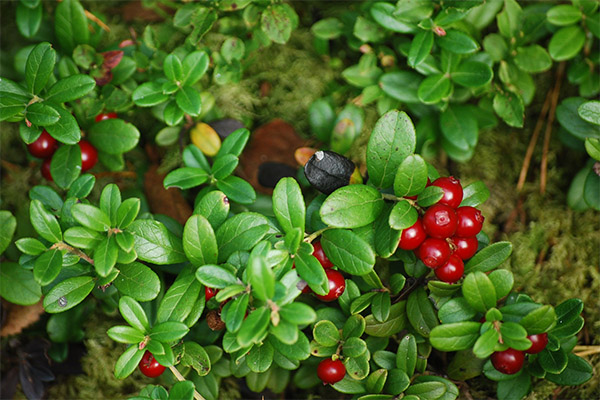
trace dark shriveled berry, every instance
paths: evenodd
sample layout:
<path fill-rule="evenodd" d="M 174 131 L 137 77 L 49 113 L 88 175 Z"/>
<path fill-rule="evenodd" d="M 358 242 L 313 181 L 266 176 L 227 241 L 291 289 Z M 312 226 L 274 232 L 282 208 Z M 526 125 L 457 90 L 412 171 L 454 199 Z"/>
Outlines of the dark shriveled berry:
<path fill-rule="evenodd" d="M 338 188 L 348 185 L 351 177 L 355 170 L 355 166 L 353 162 L 337 153 L 329 151 L 317 151 L 304 166 L 304 172 L 307 179 L 316 189 L 326 194 L 330 194 Z"/>

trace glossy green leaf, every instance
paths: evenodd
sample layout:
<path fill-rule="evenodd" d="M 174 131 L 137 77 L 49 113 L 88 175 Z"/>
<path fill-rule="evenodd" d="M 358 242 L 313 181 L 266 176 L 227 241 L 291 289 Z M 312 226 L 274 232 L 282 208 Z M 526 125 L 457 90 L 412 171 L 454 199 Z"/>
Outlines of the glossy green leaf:
<path fill-rule="evenodd" d="M 224 193 L 220 191 L 211 191 L 202 197 L 197 203 L 194 209 L 194 214 L 198 214 L 204 216 L 215 230 L 225 221 L 229 212 L 230 205 L 228 199 Z"/>
<path fill-rule="evenodd" d="M 93 125 L 89 132 L 88 140 L 99 150 L 109 154 L 121 154 L 132 150 L 138 143 L 141 134 L 135 126 L 120 119 L 107 119 Z"/>
<path fill-rule="evenodd" d="M 547 11 L 546 16 L 547 19 L 551 24 L 559 26 L 565 26 L 572 25 L 576 23 L 581 19 L 582 15 L 580 9 L 573 5 L 562 4 L 554 6 Z"/>
<path fill-rule="evenodd" d="M 71 112 L 59 106 L 52 106 L 60 115 L 60 120 L 56 123 L 46 127 L 47 132 L 57 140 L 65 144 L 74 145 L 80 141 L 81 137 L 81 130 L 75 118 L 71 113 Z"/>
<path fill-rule="evenodd" d="M 237 335 L 237 342 L 243 347 L 247 347 L 258 342 L 266 332 L 270 319 L 270 310 L 265 307 L 261 307 L 249 314 L 249 316 L 244 321 Z"/>
<path fill-rule="evenodd" d="M 162 84 L 155 82 L 147 82 L 142 84 L 135 89 L 132 94 L 132 99 L 135 104 L 141 107 L 151 107 L 162 103 L 168 100 L 169 96 L 163 93 Z"/>
<path fill-rule="evenodd" d="M 311 130 L 319 140 L 325 142 L 329 141 L 334 125 L 335 115 L 333 108 L 325 99 L 318 99 L 309 106 L 308 115 L 309 123 Z M 323 21 L 323 19 L 316 24 Z"/>
<path fill-rule="evenodd" d="M 496 294 L 498 300 L 508 295 L 513 288 L 514 280 L 513 274 L 507 270 L 493 270 L 488 276 L 492 282 L 495 288 Z"/>
<path fill-rule="evenodd" d="M 531 73 L 536 73 L 545 71 L 551 68 L 552 64 L 552 61 L 547 51 L 539 45 L 535 44 L 527 47 L 518 47 L 514 60 L 516 65 L 524 71 Z"/>
<path fill-rule="evenodd" d="M 408 58 L 408 64 L 413 68 L 420 64 L 430 53 L 433 46 L 434 37 L 432 31 L 421 31 L 416 34 L 411 43 Z"/>
<path fill-rule="evenodd" d="M 252 204 L 256 199 L 256 194 L 252 186 L 246 181 L 236 176 L 231 175 L 224 179 L 217 181 L 217 187 L 231 200 L 241 204 Z"/>
<path fill-rule="evenodd" d="M 85 227 L 100 232 L 106 231 L 112 226 L 109 218 L 103 211 L 96 207 L 88 204 L 76 204 L 72 207 L 71 211 L 75 220 Z"/>
<path fill-rule="evenodd" d="M 406 103 L 419 103 L 420 101 L 417 95 L 417 91 L 420 84 L 423 79 L 420 74 L 410 71 L 396 71 L 382 74 L 379 80 L 379 85 L 385 94 L 396 100 Z"/>
<path fill-rule="evenodd" d="M 138 262 L 132 262 L 134 263 L 118 265 L 119 274 L 113 283 L 119 292 L 136 300 L 143 302 L 152 300 L 158 296 L 160 289 L 160 281 L 158 275 L 150 268 Z"/>
<path fill-rule="evenodd" d="M 71 54 L 76 46 L 79 44 L 89 43 L 90 35 L 87 20 L 84 9 L 78 0 L 67 0 L 60 3 L 56 8 L 55 14 L 54 29 L 59 44 L 66 54 Z"/>
<path fill-rule="evenodd" d="M 288 9 L 281 4 L 273 4 L 266 8 L 261 15 L 261 29 L 267 36 L 270 39 L 274 42 L 280 44 L 284 44 L 289 40 L 292 30 L 292 26 L 290 16 L 288 13 Z"/>
<path fill-rule="evenodd" d="M 45 86 L 53 72 L 56 59 L 56 53 L 49 42 L 42 42 L 35 46 L 29 54 L 26 64 L 25 74 L 25 78 L 28 90 L 33 94 L 39 94 Z"/>
<path fill-rule="evenodd" d="M 39 126 L 45 126 L 52 125 L 59 121 L 60 115 L 54 108 L 43 103 L 33 103 L 26 108 L 25 114 L 26 118 L 32 123 Z"/>
<path fill-rule="evenodd" d="M 587 137 L 600 138 L 600 133 L 597 126 L 591 123 L 590 123 L 580 116 L 579 109 L 583 104 L 586 104 L 586 100 L 579 97 L 572 97 L 563 100 L 556 110 L 556 117 L 561 125 L 570 133 L 580 139 L 584 141 Z"/>
<path fill-rule="evenodd" d="M 434 104 L 449 96 L 452 90 L 452 85 L 450 80 L 446 74 L 435 74 L 427 77 L 420 83 L 417 94 L 420 101 L 425 104 Z"/>
<path fill-rule="evenodd" d="M 16 14 L 16 22 L 20 33 L 27 38 L 32 38 L 38 31 L 40 27 L 42 19 L 42 8 L 39 4 L 35 7 L 30 7 L 21 2 L 17 5 Z"/>
<path fill-rule="evenodd" d="M 423 288 L 419 288 L 410 294 L 407 300 L 406 311 L 408 319 L 415 330 L 421 335 L 427 338 L 433 328 L 438 325 L 438 320 L 432 304 L 428 297 L 426 292 Z"/>
<path fill-rule="evenodd" d="M 463 199 L 459 206 L 467 206 L 476 207 L 480 205 L 486 201 L 490 197 L 490 192 L 486 185 L 481 181 L 476 181 L 464 187 L 463 188 Z"/>
<path fill-rule="evenodd" d="M 548 46 L 548 51 L 551 57 L 556 61 L 562 61 L 570 59 L 576 56 L 580 51 L 584 45 L 585 41 L 585 34 L 581 27 L 577 25 L 573 25 L 562 28 L 553 34 L 553 35 Z"/>
<path fill-rule="evenodd" d="M 388 371 L 388 378 L 384 387 L 384 391 L 397 395 L 403 392 L 409 387 L 410 383 L 410 378 L 404 370 L 394 368 Z M 404 400 L 408 397 L 403 396 Z"/>
<path fill-rule="evenodd" d="M 479 336 L 479 331 L 481 324 L 477 322 L 458 322 L 456 323 L 444 324 L 436 326 L 430 333 L 429 339 L 432 346 L 441 351 L 455 351 L 467 349 L 473 346 Z"/>
<path fill-rule="evenodd" d="M 72 183 L 67 194 L 67 197 L 72 197 L 80 199 L 87 197 L 89 195 L 95 184 L 96 180 L 95 176 L 90 174 L 83 174 Z"/>
<path fill-rule="evenodd" d="M 328 282 L 327 277 L 323 268 L 319 261 L 312 255 L 306 252 L 299 251 L 296 255 L 294 262 L 297 270 L 298 276 L 306 282 L 312 290 L 319 294 L 324 295 L 328 293 Z"/>
<path fill-rule="evenodd" d="M 394 183 L 394 193 L 398 196 L 411 196 L 419 194 L 425 187 L 427 182 L 427 165 L 424 160 L 420 155 L 410 155 L 404 159 L 396 172 Z"/>
<path fill-rule="evenodd" d="M 277 184 L 273 192 L 273 210 L 278 222 L 285 232 L 289 232 L 294 228 L 300 228 L 302 232 L 304 231 L 305 217 L 305 205 L 301 190 L 297 182 L 292 178 L 282 178 Z"/>
<path fill-rule="evenodd" d="M 158 221 L 148 220 L 136 220 L 129 226 L 128 230 L 134 234 L 135 240 L 135 250 L 141 260 L 161 265 L 168 264 L 173 264 L 186 261 L 187 259 L 184 252 L 181 240 L 168 230 L 165 225 Z"/>
<path fill-rule="evenodd" d="M 137 345 L 132 345 L 121 355 L 115 364 L 115 368 L 114 372 L 117 379 L 124 379 L 132 373 L 138 366 L 145 352 L 143 349 L 139 349 Z"/>
<path fill-rule="evenodd" d="M 559 385 L 579 385 L 584 383 L 591 379 L 593 375 L 592 366 L 584 359 L 573 354 L 568 354 L 568 362 L 566 367 L 560 374 L 546 373 L 546 379 Z"/>
<path fill-rule="evenodd" d="M 496 296 L 495 289 L 493 284 L 486 274 L 480 271 L 476 271 L 466 275 L 462 287 L 462 292 L 464 297 L 472 308 L 477 311 L 484 312 L 488 309 L 496 306 Z"/>
<path fill-rule="evenodd" d="M 375 261 L 375 255 L 370 245 L 350 230 L 338 229 L 330 230 L 323 233 L 321 241 L 324 250 L 333 264 L 342 270 L 353 275 L 364 275 L 372 271 Z"/>
<path fill-rule="evenodd" d="M 50 168 L 51 174 L 54 181 L 58 186 L 64 189 L 69 188 L 74 181 L 78 178 L 81 170 L 81 151 L 79 145 L 63 145 L 56 151 L 52 157 Z"/>
<path fill-rule="evenodd" d="M 578 108 L 578 113 L 581 118 L 588 122 L 596 125 L 600 125 L 600 101 L 595 100 L 591 100 L 581 104 Z"/>
<path fill-rule="evenodd" d="M 7 261 L 0 264 L 0 295 L 4 299 L 12 303 L 22 305 L 31 305 L 37 303 L 41 297 L 41 289 L 39 285 L 34 279 L 32 271 L 24 269 L 19 264 Z"/>
<path fill-rule="evenodd" d="M 45 101 L 51 101 L 57 103 L 62 103 L 72 101 L 80 98 L 84 96 L 92 90 L 93 90 L 96 84 L 93 78 L 87 75 L 80 74 L 76 74 L 57 81 L 54 85 L 52 85 L 48 91 L 48 95 L 45 97 Z"/>
<path fill-rule="evenodd" d="M 438 317 L 442 323 L 446 324 L 471 320 L 476 314 L 476 311 L 472 308 L 464 297 L 458 297 L 450 300 L 443 304 L 440 308 L 438 313 Z"/>
<path fill-rule="evenodd" d="M 140 199 L 136 198 L 129 198 L 122 202 L 118 207 L 116 214 L 116 226 L 122 229 L 127 227 L 134 221 L 138 214 L 140 209 L 141 203 Z"/>
<path fill-rule="evenodd" d="M 184 322 L 192 312 L 197 305 L 200 309 L 204 308 L 204 299 L 200 297 L 202 288 L 200 284 L 196 279 L 195 268 L 187 266 L 180 272 L 175 281 L 169 288 L 160 302 L 157 312 L 156 318 L 157 322 L 174 321 Z"/>
<path fill-rule="evenodd" d="M 390 309 L 390 314 L 387 320 L 383 323 L 376 321 L 374 317 L 370 315 L 365 318 L 365 333 L 372 336 L 379 337 L 388 337 L 397 333 L 406 327 L 407 322 L 406 311 L 406 301 L 402 301 L 392 305 Z"/>
<path fill-rule="evenodd" d="M 84 300 L 94 287 L 94 282 L 92 277 L 86 276 L 80 276 L 66 279 L 52 288 L 44 298 L 43 303 L 44 309 L 49 313 L 56 313 L 65 311 L 74 307 L 82 301 Z"/>
<path fill-rule="evenodd" d="M 265 217 L 257 213 L 245 212 L 236 215 L 226 221 L 217 229 L 216 234 L 217 243 L 219 248 L 219 262 L 226 261 L 235 251 L 246 251 L 251 249 L 259 242 L 260 242 L 269 229 L 268 221 Z"/>
<path fill-rule="evenodd" d="M 33 272 L 35 281 L 41 286 L 45 286 L 52 282 L 57 277 L 61 270 L 62 264 L 62 251 L 55 249 L 49 250 L 37 258 L 35 262 Z"/>
<path fill-rule="evenodd" d="M 187 257 L 193 265 L 198 266 L 217 263 L 218 250 L 216 238 L 213 230 L 208 220 L 201 215 L 193 215 L 188 220 L 185 225 L 183 233 L 183 248 Z"/>
<path fill-rule="evenodd" d="M 200 80 L 207 70 L 209 65 L 209 58 L 204 51 L 195 51 L 188 54 L 184 59 L 182 64 L 183 76 L 182 85 L 190 86 L 194 84 L 199 80 Z"/>
<path fill-rule="evenodd" d="M 188 86 L 184 86 L 180 91 L 178 91 L 175 98 L 178 106 L 182 110 L 187 114 L 192 116 L 196 116 L 200 113 L 202 104 L 200 94 L 197 90 L 192 88 Z"/>
<path fill-rule="evenodd" d="M 504 93 L 498 93 L 494 96 L 493 105 L 494 110 L 498 116 L 500 116 L 509 126 L 518 127 L 523 127 L 524 109 L 523 99 L 517 94 L 509 92 Z"/>
<path fill-rule="evenodd" d="M 493 75 L 493 71 L 486 63 L 477 61 L 466 61 L 468 62 L 461 63 L 457 69 L 451 73 L 451 77 L 452 81 L 468 88 L 475 88 L 483 86 L 489 83 L 492 79 Z"/>
<path fill-rule="evenodd" d="M 133 344 L 142 342 L 144 339 L 144 333 L 138 329 L 127 326 L 114 326 L 107 331 L 107 335 L 112 339 L 120 343 Z"/>
<path fill-rule="evenodd" d="M 316 342 L 323 346 L 333 346 L 337 345 L 341 338 L 340 334 L 336 326 L 330 321 L 326 320 L 318 321 L 315 325 L 313 329 L 313 336 Z"/>
<path fill-rule="evenodd" d="M 479 48 L 478 44 L 472 37 L 465 33 L 454 29 L 451 29 L 446 32 L 446 35 L 437 38 L 437 44 L 443 49 L 455 54 L 468 54 L 476 52 Z"/>
<path fill-rule="evenodd" d="M 369 224 L 374 221 L 382 210 L 383 206 L 383 200 L 379 191 L 372 187 L 364 185 L 349 185 L 338 189 L 328 196 L 321 207 L 320 212 L 321 219 L 330 226 L 340 228 L 357 228 Z"/>
<path fill-rule="evenodd" d="M 475 271 L 487 272 L 499 266 L 510 257 L 512 250 L 512 244 L 509 242 L 498 242 L 484 248 L 480 251 L 465 264 L 465 274 Z"/>
<path fill-rule="evenodd" d="M 398 345 L 398 349 L 396 355 L 396 367 L 401 370 L 405 372 L 408 376 L 412 376 L 414 373 L 417 360 L 417 345 L 416 341 L 415 336 L 411 334 L 406 334 L 400 341 Z"/>
<path fill-rule="evenodd" d="M 443 136 L 455 146 L 466 151 L 475 147 L 478 140 L 478 130 L 477 121 L 469 108 L 461 105 L 454 105 L 448 107 L 442 114 L 440 120 L 440 125 Z"/>
<path fill-rule="evenodd" d="M 40 236 L 52 243 L 56 243 L 62 241 L 62 234 L 60 226 L 56 219 L 44 206 L 39 200 L 33 199 L 30 204 L 30 219 L 33 227 Z"/>
<path fill-rule="evenodd" d="M 424 207 L 428 207 L 436 203 L 442 198 L 444 193 L 442 189 L 436 186 L 428 186 L 418 195 L 417 202 L 419 206 Z"/>

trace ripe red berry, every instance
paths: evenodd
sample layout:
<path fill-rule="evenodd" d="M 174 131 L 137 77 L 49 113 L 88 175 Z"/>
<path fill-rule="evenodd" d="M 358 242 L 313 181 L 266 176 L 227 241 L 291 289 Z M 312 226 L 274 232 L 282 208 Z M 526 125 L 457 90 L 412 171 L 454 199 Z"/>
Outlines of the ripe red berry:
<path fill-rule="evenodd" d="M 443 265 L 444 265 L 449 258 L 451 253 L 450 247 L 445 240 L 437 238 L 426 238 L 416 251 L 419 258 L 427 267 L 434 269 Z"/>
<path fill-rule="evenodd" d="M 476 237 L 456 237 L 456 236 L 451 239 L 456 247 L 453 253 L 463 260 L 469 259 L 477 252 L 478 246 L 478 241 Z"/>
<path fill-rule="evenodd" d="M 207 302 L 217 294 L 218 290 L 218 289 L 211 288 L 209 287 L 205 287 L 205 302 Z"/>
<path fill-rule="evenodd" d="M 326 295 L 315 295 L 321 300 L 327 302 L 334 301 L 342 295 L 345 290 L 346 283 L 344 278 L 342 274 L 336 270 L 330 269 L 325 270 L 328 279 L 328 283 L 329 291 Z"/>
<path fill-rule="evenodd" d="M 97 163 L 98 159 L 98 155 L 97 151 L 93 145 L 87 141 L 82 139 L 79 143 L 79 146 L 81 150 L 82 162 L 82 173 L 90 169 Z"/>
<path fill-rule="evenodd" d="M 458 225 L 456 231 L 456 236 L 463 237 L 468 237 L 477 235 L 481 230 L 483 225 L 484 219 L 483 214 L 482 216 L 481 211 L 473 207 L 467 206 L 457 208 L 456 212 L 458 219 Z"/>
<path fill-rule="evenodd" d="M 400 239 L 398 247 L 404 250 L 413 250 L 417 248 L 427 237 L 427 236 L 422 223 L 422 221 L 419 217 L 416 222 L 410 227 L 403 230 Z"/>
<path fill-rule="evenodd" d="M 159 376 L 165 371 L 165 367 L 158 363 L 151 353 L 148 351 L 146 351 L 143 356 L 139 364 L 139 368 L 142 373 L 148 377 L 154 378 Z"/>
<path fill-rule="evenodd" d="M 317 368 L 317 376 L 322 380 L 324 384 L 334 384 L 340 381 L 344 378 L 346 371 L 345 366 L 340 359 L 334 360 L 330 358 L 326 358 L 320 362 Z"/>
<path fill-rule="evenodd" d="M 440 177 L 433 182 L 431 186 L 437 186 L 443 189 L 444 193 L 442 199 L 439 200 L 438 204 L 445 204 L 453 208 L 457 208 L 460 204 L 463 198 L 463 190 L 461 185 L 459 181 L 453 177 Z"/>
<path fill-rule="evenodd" d="M 548 336 L 547 333 L 535 334 L 526 337 L 532 342 L 532 346 L 529 349 L 525 350 L 526 353 L 531 354 L 535 354 L 539 353 L 544 350 L 548 342 Z"/>
<path fill-rule="evenodd" d="M 56 149 L 57 145 L 57 141 L 44 129 L 38 139 L 27 146 L 30 153 L 32 156 L 40 158 L 46 158 L 51 157 Z"/>
<path fill-rule="evenodd" d="M 326 269 L 331 268 L 334 266 L 333 264 L 328 258 L 324 251 L 320 242 L 316 242 L 313 244 L 314 250 L 312 254 L 312 255 L 316 257 L 324 268 Z"/>
<path fill-rule="evenodd" d="M 457 215 L 454 209 L 444 204 L 435 204 L 426 211 L 423 217 L 423 226 L 427 234 L 432 237 L 443 239 L 453 236 L 457 228 L 458 220 Z"/>
<path fill-rule="evenodd" d="M 511 348 L 507 349 L 507 350 L 499 352 L 494 352 L 491 356 L 491 362 L 495 369 L 504 374 L 508 374 L 509 375 L 514 374 L 520 371 L 524 363 L 525 356 L 523 351 L 516 350 Z"/>
<path fill-rule="evenodd" d="M 109 119 L 113 119 L 118 118 L 117 114 L 114 112 L 110 112 L 106 113 L 102 113 L 98 114 L 95 118 L 95 122 L 97 123 L 103 120 Z"/>
<path fill-rule="evenodd" d="M 41 173 L 44 178 L 49 181 L 53 181 L 53 179 L 51 175 L 50 168 L 51 158 L 47 158 L 42 162 L 41 167 Z"/>
<path fill-rule="evenodd" d="M 434 270 L 437 278 L 444 282 L 449 283 L 454 283 L 461 279 L 463 275 L 464 271 L 464 264 L 462 260 L 456 255 L 452 254 L 444 265 Z"/>

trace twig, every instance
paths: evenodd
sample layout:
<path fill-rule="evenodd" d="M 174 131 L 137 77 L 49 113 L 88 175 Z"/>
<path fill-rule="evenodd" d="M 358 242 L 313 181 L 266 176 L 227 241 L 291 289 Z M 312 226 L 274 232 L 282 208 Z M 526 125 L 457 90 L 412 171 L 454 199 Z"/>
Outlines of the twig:
<path fill-rule="evenodd" d="M 595 354 L 600 354 L 600 346 L 577 346 L 573 349 L 575 350 L 575 355 L 582 357 Z"/>
<path fill-rule="evenodd" d="M 170 366 L 169 368 L 170 370 L 177 379 L 179 381 L 186 381 L 186 380 L 176 368 L 175 366 Z M 207 400 L 202 396 L 201 396 L 194 388 L 194 399 L 197 400 Z"/>
<path fill-rule="evenodd" d="M 59 242 L 54 244 L 50 247 L 52 249 L 65 250 L 83 259 L 92 265 L 94 265 L 94 261 L 86 254 L 82 251 L 67 244 L 63 242 Z"/>
<path fill-rule="evenodd" d="M 110 27 L 106 25 L 106 24 L 93 14 L 87 10 L 84 11 L 87 18 L 93 21 L 98 25 L 104 30 L 107 32 L 110 32 Z"/>
<path fill-rule="evenodd" d="M 523 188 L 535 146 L 537 142 L 540 132 L 543 126 L 543 122 L 549 109 L 552 91 L 549 91 L 547 94 L 531 138 L 526 153 L 521 170 L 519 178 L 517 185 L 517 191 L 521 191 Z"/>
<path fill-rule="evenodd" d="M 546 189 L 547 177 L 547 157 L 549 148 L 549 144 L 552 131 L 552 126 L 554 121 L 561 85 L 566 63 L 564 61 L 559 64 L 556 76 L 555 86 L 552 95 L 550 111 L 548 117 L 545 133 L 543 150 L 541 164 L 540 187 L 540 193 L 544 194 Z"/>

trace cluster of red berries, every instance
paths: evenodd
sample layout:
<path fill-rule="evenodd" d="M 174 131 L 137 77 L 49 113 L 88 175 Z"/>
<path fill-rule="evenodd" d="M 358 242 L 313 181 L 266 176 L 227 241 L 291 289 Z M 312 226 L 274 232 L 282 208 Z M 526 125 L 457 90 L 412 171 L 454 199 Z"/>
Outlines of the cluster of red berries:
<path fill-rule="evenodd" d="M 141 372 L 146 376 L 151 378 L 155 378 L 161 375 L 165 371 L 165 366 L 161 365 L 154 357 L 149 351 L 146 351 L 143 356 L 138 366 Z"/>
<path fill-rule="evenodd" d="M 470 206 L 460 206 L 463 196 L 463 189 L 459 181 L 453 177 L 441 177 L 430 183 L 428 181 L 428 186 L 437 186 L 443 190 L 443 196 L 437 203 L 426 209 L 423 216 L 418 218 L 412 226 L 402 231 L 398 247 L 405 250 L 414 250 L 418 258 L 428 267 L 434 269 L 436 276 L 442 281 L 449 283 L 457 282 L 464 275 L 464 260 L 471 258 L 477 252 L 478 242 L 475 236 L 482 230 L 484 218 L 479 210 Z"/>
<path fill-rule="evenodd" d="M 339 359 L 326 358 L 320 362 L 317 368 L 317 376 L 322 380 L 324 385 L 329 384 L 334 384 L 342 380 L 346 374 L 346 370 L 345 366 L 341 360 Z"/>
<path fill-rule="evenodd" d="M 493 367 L 501 373 L 510 375 L 515 374 L 520 371 L 523 366 L 525 359 L 525 353 L 530 354 L 536 354 L 544 350 L 548 342 L 548 337 L 547 333 L 529 335 L 527 338 L 532 342 L 532 346 L 528 349 L 524 351 L 521 351 L 510 348 L 500 352 L 494 352 L 490 357 Z"/>
<path fill-rule="evenodd" d="M 43 159 L 41 170 L 42 176 L 49 181 L 54 181 L 51 175 L 50 166 L 53 155 L 58 148 L 58 144 L 55 138 L 50 135 L 46 130 L 43 130 L 41 134 L 37 140 L 28 145 L 28 151 L 32 156 Z M 78 143 L 81 151 L 82 163 L 82 173 L 92 168 L 97 163 L 98 159 L 97 151 L 93 145 L 87 141 L 82 139 Z M 107 119 L 117 118 L 117 114 L 113 112 L 101 113 L 94 119 L 97 122 Z"/>
<path fill-rule="evenodd" d="M 328 281 L 328 286 L 329 290 L 327 294 L 323 295 L 314 294 L 322 301 L 329 302 L 336 300 L 344 293 L 346 285 L 345 279 L 339 271 L 332 269 L 334 265 L 325 254 L 320 242 L 316 242 L 312 244 L 314 248 L 312 255 L 316 257 L 325 271 Z M 312 291 L 307 284 L 303 289 L 302 293 L 308 293 Z"/>

